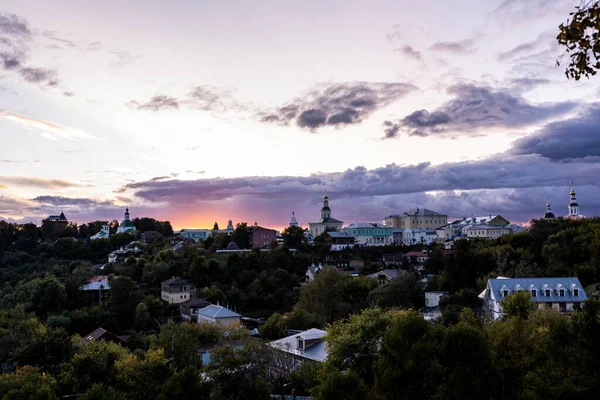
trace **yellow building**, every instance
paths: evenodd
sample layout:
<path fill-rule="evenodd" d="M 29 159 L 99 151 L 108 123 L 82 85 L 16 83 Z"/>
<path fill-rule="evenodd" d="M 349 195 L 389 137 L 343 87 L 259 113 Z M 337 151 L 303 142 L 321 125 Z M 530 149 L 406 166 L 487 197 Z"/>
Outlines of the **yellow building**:
<path fill-rule="evenodd" d="M 400 229 L 434 229 L 442 226 L 448 224 L 448 216 L 426 209 L 421 209 L 417 208 L 409 211 L 403 214 L 391 215 L 384 219 L 385 225 Z"/>

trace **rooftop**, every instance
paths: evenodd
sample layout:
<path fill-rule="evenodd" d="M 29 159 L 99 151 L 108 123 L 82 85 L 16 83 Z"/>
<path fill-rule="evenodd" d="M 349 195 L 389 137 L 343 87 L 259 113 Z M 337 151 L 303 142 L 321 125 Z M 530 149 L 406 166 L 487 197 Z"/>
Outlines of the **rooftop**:
<path fill-rule="evenodd" d="M 588 299 L 583 287 L 577 277 L 562 277 L 558 278 L 507 278 L 489 279 L 488 283 L 497 301 L 503 300 L 502 291 L 508 290 L 510 294 L 519 290 L 527 290 L 525 291 L 538 290 L 537 296 L 531 299 L 536 302 L 582 302 Z M 573 289 L 578 289 L 578 296 L 574 296 Z M 550 290 L 550 296 L 545 295 L 545 290 Z M 564 290 L 564 296 L 560 296 L 559 290 Z"/>
<path fill-rule="evenodd" d="M 297 355 L 304 358 L 320 362 L 324 362 L 327 357 L 327 352 L 325 340 L 320 340 L 326 336 L 327 332 L 323 330 L 313 328 L 269 343 L 269 345 L 282 351 Z M 298 348 L 298 339 L 303 339 L 304 341 L 317 340 L 317 342 L 310 345 L 303 350 Z"/>
<path fill-rule="evenodd" d="M 224 307 L 217 305 L 210 305 L 197 311 L 200 314 L 212 318 L 216 319 L 221 318 L 240 317 L 241 315 L 234 312 Z"/>

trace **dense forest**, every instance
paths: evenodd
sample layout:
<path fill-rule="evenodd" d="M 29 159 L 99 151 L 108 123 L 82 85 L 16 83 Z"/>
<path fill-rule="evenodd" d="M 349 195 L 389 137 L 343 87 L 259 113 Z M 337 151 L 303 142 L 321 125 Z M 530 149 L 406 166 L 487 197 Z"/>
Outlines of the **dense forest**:
<path fill-rule="evenodd" d="M 270 250 L 228 254 L 215 252 L 234 241 L 241 246 L 248 242 L 246 224 L 239 224 L 233 235 L 181 246 L 174 245 L 171 224 L 147 218 L 133 220 L 137 230 L 132 234 L 113 234 L 107 239 L 88 240 L 106 222 L 100 221 L 82 225 L 71 224 L 58 235 L 32 224 L 0 223 L 0 399 L 53 399 L 73 394 L 85 399 L 230 399 L 267 398 L 271 394 L 310 394 L 320 399 L 401 399 L 408 398 L 504 399 L 589 398 L 599 393 L 600 307 L 595 299 L 587 302 L 581 311 L 565 316 L 550 310 L 532 311 L 529 299 L 510 296 L 505 307 L 508 317 L 491 323 L 481 313 L 478 295 L 490 277 L 519 277 L 577 276 L 593 298 L 600 275 L 600 219 L 580 220 L 533 221 L 529 230 L 492 241 L 474 240 L 457 241 L 452 252 L 442 251 L 438 245 L 406 247 L 398 246 L 359 248 L 331 253 L 320 238 L 309 246 L 298 227 L 283 231 L 284 245 L 273 244 Z M 265 319 L 258 339 L 242 328 L 225 330 L 221 325 L 180 323 L 178 306 L 160 300 L 160 282 L 173 276 L 183 277 L 198 286 L 198 297 L 233 308 L 245 316 Z M 285 336 L 289 329 L 302 330 L 314 327 L 326 329 L 329 355 L 325 363 L 304 363 L 299 370 L 285 364 L 280 354 L 264 343 Z M 430 255 L 421 272 L 408 258 L 403 261 L 404 274 L 383 286 L 365 275 L 383 268 L 383 255 L 402 253 L 421 249 Z M 299 284 L 309 265 L 339 258 L 364 262 L 360 278 L 332 268 L 324 270 L 308 285 Z M 78 291 L 82 284 L 95 275 L 109 275 L 112 293 L 105 304 L 94 304 Z M 451 292 L 440 304 L 444 314 L 439 321 L 427 322 L 419 315 L 427 289 Z M 81 340 L 98 327 L 129 337 L 126 345 Z M 107 254 L 133 242 L 143 250 L 142 256 L 108 265 Z M 200 349 L 210 347 L 210 364 L 202 360 Z M 91 267 L 97 263 L 107 264 L 101 271 Z"/>

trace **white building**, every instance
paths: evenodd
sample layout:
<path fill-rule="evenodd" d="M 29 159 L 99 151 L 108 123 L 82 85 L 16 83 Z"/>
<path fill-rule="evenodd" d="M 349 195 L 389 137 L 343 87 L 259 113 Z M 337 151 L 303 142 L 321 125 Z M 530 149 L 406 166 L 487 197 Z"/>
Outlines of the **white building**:
<path fill-rule="evenodd" d="M 449 292 L 437 291 L 430 292 L 425 292 L 425 307 L 419 311 L 425 320 L 434 320 L 438 319 L 442 317 L 442 312 L 439 306 L 440 299 L 449 295 Z"/>
<path fill-rule="evenodd" d="M 291 227 L 298 227 L 299 225 L 295 216 L 295 212 L 293 210 L 292 215 L 289 225 Z"/>
<path fill-rule="evenodd" d="M 491 240 L 499 238 L 501 236 L 513 233 L 512 228 L 507 225 L 506 226 L 492 225 L 483 224 L 479 225 L 473 225 L 468 227 L 463 230 L 463 234 L 468 238 L 478 238 L 487 239 Z"/>
<path fill-rule="evenodd" d="M 323 197 L 323 206 L 321 209 L 321 218 L 317 221 L 309 223 L 309 230 L 314 239 L 315 238 L 320 235 L 327 231 L 331 230 L 340 232 L 344 222 L 331 217 L 331 210 L 329 206 L 328 197 L 327 193 Z"/>
<path fill-rule="evenodd" d="M 169 303 L 176 304 L 182 303 L 196 296 L 196 287 L 191 283 L 185 279 L 181 279 L 176 276 L 161 283 L 161 299 Z"/>
<path fill-rule="evenodd" d="M 186 238 L 191 239 L 197 242 L 200 240 L 204 240 L 212 236 L 212 231 L 208 229 L 181 229 L 180 231 L 175 233 L 176 234 L 182 237 Z"/>
<path fill-rule="evenodd" d="M 473 217 L 464 218 L 453 222 L 438 228 L 436 230 L 438 241 L 444 242 L 458 238 L 477 237 L 486 237 L 496 235 L 496 233 L 487 235 L 486 233 L 482 232 L 475 233 L 473 232 L 469 235 L 468 231 L 474 226 L 491 226 L 498 227 L 498 229 L 505 228 L 509 228 L 511 231 L 506 233 L 514 233 L 510 227 L 510 222 L 501 216 L 499 215 L 490 215 L 487 216 Z"/>
<path fill-rule="evenodd" d="M 504 314 L 500 303 L 506 298 L 518 291 L 528 291 L 531 296 L 531 301 L 537 303 L 539 309 L 546 308 L 551 308 L 559 312 L 569 312 L 580 307 L 588 298 L 580 282 L 577 277 L 553 278 L 506 278 L 500 277 L 496 279 L 489 279 L 486 288 L 479 296 L 483 301 L 483 309 L 494 319 L 500 318 Z"/>
<path fill-rule="evenodd" d="M 110 235 L 110 226 L 108 225 L 102 225 L 101 230 L 97 233 L 89 238 L 91 239 L 89 240 L 102 239 L 108 239 Z"/>
<path fill-rule="evenodd" d="M 130 216 L 129 211 L 127 206 L 125 213 L 124 214 L 124 219 L 119 225 L 118 230 L 117 228 L 117 233 L 130 233 L 135 231 L 136 230 L 135 226 L 131 220 L 130 221 Z"/>
<path fill-rule="evenodd" d="M 576 193 L 574 189 L 574 185 L 572 183 L 572 188 L 570 194 L 570 202 L 568 208 L 568 215 L 564 217 L 567 219 L 575 219 L 573 220 L 581 219 L 585 219 L 587 218 L 583 215 L 579 213 L 579 206 L 576 199 Z"/>
<path fill-rule="evenodd" d="M 363 246 L 379 246 L 390 245 L 394 243 L 393 234 L 393 228 L 391 227 L 376 223 L 357 222 L 349 225 L 343 228 L 341 231 L 355 238 L 355 244 Z"/>

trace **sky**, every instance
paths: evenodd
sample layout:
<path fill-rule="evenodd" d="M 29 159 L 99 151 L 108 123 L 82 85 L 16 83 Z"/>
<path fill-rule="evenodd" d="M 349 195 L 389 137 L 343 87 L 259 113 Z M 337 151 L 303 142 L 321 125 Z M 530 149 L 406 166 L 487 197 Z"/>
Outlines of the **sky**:
<path fill-rule="evenodd" d="M 512 222 L 523 223 L 543 215 L 548 198 L 556 215 L 566 215 L 571 182 L 575 183 L 581 213 L 591 216 L 600 214 L 600 80 L 569 81 L 556 63 L 565 51 L 555 43 L 559 25 L 579 1 L 551 0 L 373 1 L 191 0 L 102 0 L 3 0 L 0 6 L 0 196 L 0 220 L 40 223 L 42 218 L 62 211 L 75 222 L 121 219 L 127 205 L 133 218 L 145 216 L 171 221 L 175 228 L 211 227 L 216 220 L 225 227 L 228 218 L 280 229 L 288 225 L 293 210 L 301 226 L 319 218 L 323 193 L 328 193 L 333 217 L 349 223 L 360 221 L 381 222 L 385 216 L 421 207 L 450 215 L 450 219 L 499 213 Z"/>

